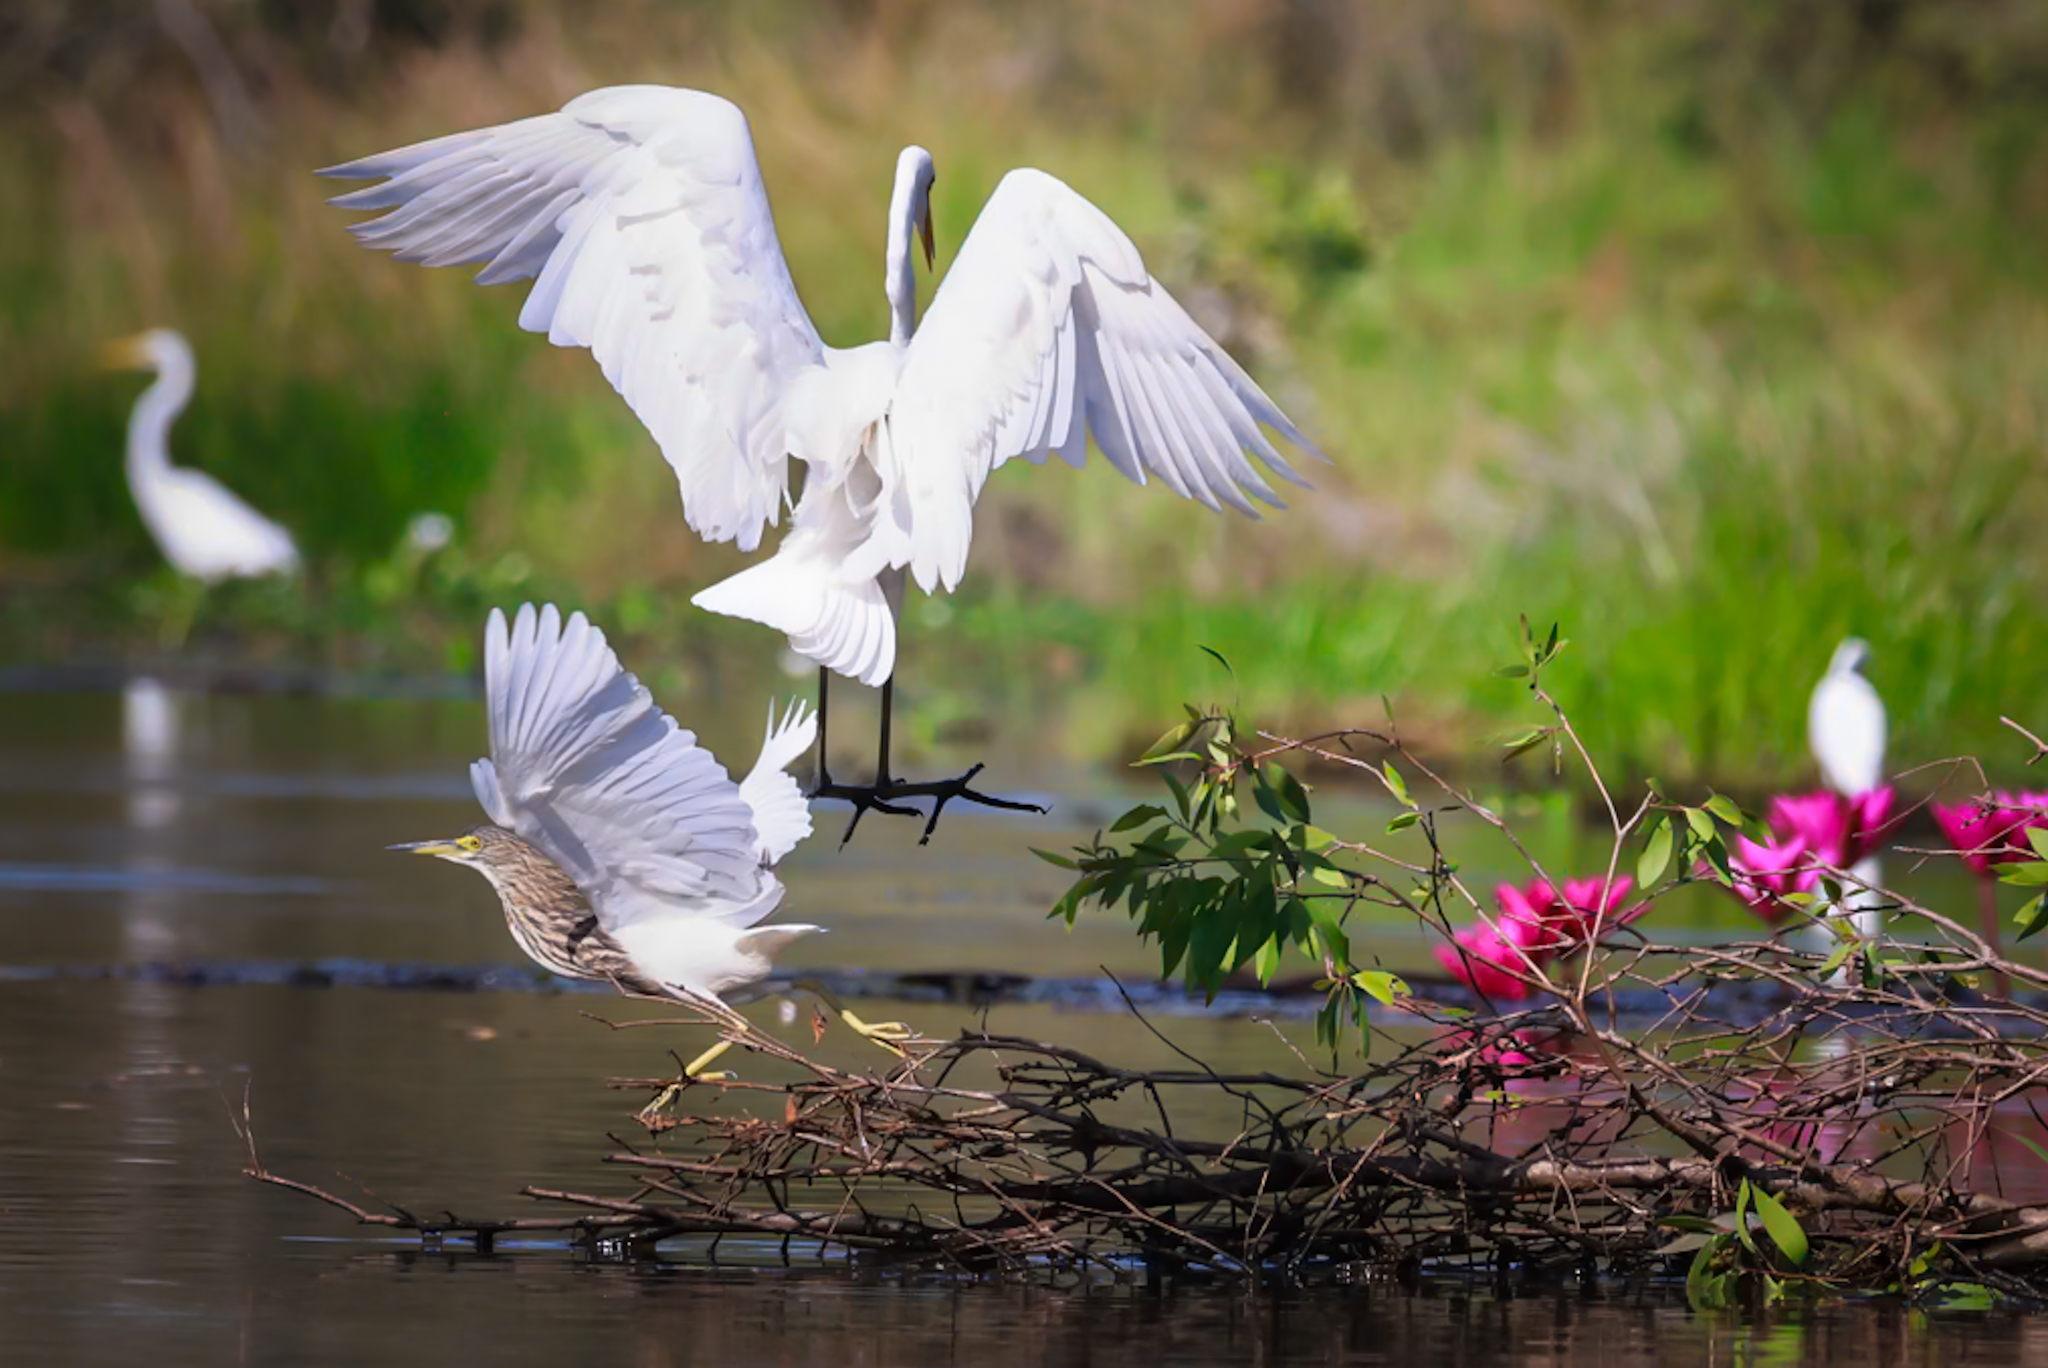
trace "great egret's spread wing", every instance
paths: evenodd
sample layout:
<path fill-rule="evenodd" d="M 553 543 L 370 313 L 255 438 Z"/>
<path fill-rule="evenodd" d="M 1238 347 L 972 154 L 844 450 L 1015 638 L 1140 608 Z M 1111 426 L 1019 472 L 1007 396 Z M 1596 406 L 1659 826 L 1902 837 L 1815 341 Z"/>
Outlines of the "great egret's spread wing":
<path fill-rule="evenodd" d="M 391 210 L 350 230 L 365 244 L 429 266 L 482 263 L 481 285 L 537 277 L 519 321 L 558 345 L 590 347 L 606 376 L 651 432 L 677 475 L 688 522 L 703 537 L 752 550 L 778 513 L 786 482 L 786 441 L 775 416 L 778 397 L 791 376 L 819 360 L 823 347 L 788 275 L 745 116 L 728 101 L 705 93 L 649 85 L 591 91 L 553 114 L 445 137 L 332 168 L 322 174 L 384 182 L 334 199 L 341 208 Z"/>
<path fill-rule="evenodd" d="M 754 767 L 739 788 L 749 806 L 758 838 L 758 853 L 763 864 L 774 865 L 813 831 L 809 803 L 796 779 L 786 771 L 811 746 L 816 737 L 816 718 L 799 698 L 790 703 L 778 722 L 775 707 L 771 700 L 763 745 Z"/>
<path fill-rule="evenodd" d="M 1304 451 L 1315 449 L 1263 391 L 1148 274 L 1135 245 L 1105 214 L 1058 179 L 1026 168 L 1009 173 L 990 197 L 911 342 L 888 417 L 895 487 L 880 528 L 892 564 L 908 564 L 924 589 L 954 588 L 966 566 L 973 502 L 990 471 L 1015 456 L 1040 463 L 1055 452 L 1071 465 L 1081 465 L 1090 435 L 1109 462 L 1138 484 L 1156 474 L 1177 493 L 1216 509 L 1221 503 L 1255 516 L 1251 498 L 1278 505 L 1272 490 L 1245 454 L 1248 449 L 1283 479 L 1304 484 L 1261 429 L 1262 424 Z"/>
<path fill-rule="evenodd" d="M 600 631 L 577 612 L 565 624 L 553 604 L 537 611 L 528 603 L 508 630 L 503 613 L 493 609 L 486 631 L 486 689 L 491 756 L 472 765 L 473 787 L 490 818 L 536 845 L 562 866 L 585 894 L 608 931 L 644 918 L 675 917 L 681 898 L 752 898 L 758 890 L 757 840 L 748 803 L 721 765 L 654 703 L 645 687 L 622 667 Z"/>

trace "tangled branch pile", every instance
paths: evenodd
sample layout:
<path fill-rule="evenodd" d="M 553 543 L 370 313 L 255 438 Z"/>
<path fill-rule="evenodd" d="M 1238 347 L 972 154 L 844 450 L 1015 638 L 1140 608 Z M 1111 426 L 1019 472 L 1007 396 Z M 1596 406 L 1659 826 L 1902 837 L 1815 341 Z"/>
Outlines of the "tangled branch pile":
<path fill-rule="evenodd" d="M 573 1211 L 512 1221 L 421 1220 L 402 1210 L 378 1214 L 267 1173 L 251 1147 L 251 1175 L 311 1192 L 381 1226 L 488 1237 L 505 1230 L 551 1228 L 643 1244 L 679 1235 L 738 1234 L 806 1241 L 971 1270 L 1128 1265 L 1249 1272 L 1360 1264 L 1398 1274 L 1447 1263 L 1485 1261 L 1534 1273 L 1694 1271 L 1696 1299 L 1734 1296 L 1746 1281 L 1772 1297 L 1793 1288 L 1937 1288 L 1968 1282 L 2027 1296 L 2048 1294 L 2048 1208 L 1996 1197 L 1995 1123 L 2048 1069 L 2040 1008 L 1925 992 L 1911 974 L 1886 987 L 1812 986 L 1819 961 L 1773 942 L 1689 952 L 1695 975 L 1654 981 L 1672 1007 L 1655 1032 L 1624 1034 L 1595 1019 L 1592 996 L 1480 1021 L 1416 1001 L 1407 1044 L 1358 1075 L 1221 1074 L 1190 1058 L 1185 1069 L 1132 1071 L 1056 1044 L 982 1033 L 927 1047 L 886 1076 L 842 1072 L 736 1020 L 723 1027 L 740 1045 L 780 1062 L 793 1081 L 684 1085 L 673 1116 L 650 1114 L 653 1144 L 605 1156 L 625 1180 L 608 1195 L 530 1188 L 527 1195 Z M 1736 1022 L 1717 1008 L 1714 980 L 1778 983 L 1784 991 L 1759 1020 L 1747 995 Z M 678 1080 L 638 1078 L 615 1086 L 657 1092 Z"/>

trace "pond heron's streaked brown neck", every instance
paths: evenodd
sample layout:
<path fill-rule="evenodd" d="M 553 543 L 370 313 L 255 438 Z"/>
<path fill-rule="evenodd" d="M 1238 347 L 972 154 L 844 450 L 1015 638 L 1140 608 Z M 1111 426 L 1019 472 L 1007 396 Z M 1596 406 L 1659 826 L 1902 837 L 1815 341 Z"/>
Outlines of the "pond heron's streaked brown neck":
<path fill-rule="evenodd" d="M 429 856 L 474 868 L 488 879 L 499 896 L 511 934 L 529 957 L 551 972 L 572 979 L 612 981 L 638 992 L 661 995 L 663 990 L 640 975 L 624 950 L 603 930 L 587 899 L 559 866 L 542 851 L 513 832 L 484 823 L 456 838 L 397 844 L 388 848 Z"/>

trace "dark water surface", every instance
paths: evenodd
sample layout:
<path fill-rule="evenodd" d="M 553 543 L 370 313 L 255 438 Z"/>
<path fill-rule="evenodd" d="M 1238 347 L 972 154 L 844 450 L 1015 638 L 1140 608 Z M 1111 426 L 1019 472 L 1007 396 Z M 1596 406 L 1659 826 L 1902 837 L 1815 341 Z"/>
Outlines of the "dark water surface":
<path fill-rule="evenodd" d="M 585 995 L 382 991 L 58 978 L 0 983 L 0 1361 L 11 1363 L 283 1364 L 484 1361 L 506 1364 L 1325 1364 L 1939 1364 L 2048 1362 L 2048 1322 L 1996 1316 L 1923 1317 L 1887 1306 L 1784 1312 L 1764 1321 L 1692 1317 L 1666 1288 L 1494 1297 L 1452 1286 L 1331 1288 L 1256 1298 L 1229 1289 L 1148 1290 L 1111 1281 L 1064 1289 L 878 1275 L 772 1246 L 727 1242 L 714 1269 L 700 1245 L 637 1264 L 602 1262 L 552 1241 L 503 1242 L 492 1258 L 381 1237 L 306 1199 L 247 1181 L 230 1117 L 248 1096 L 267 1165 L 362 1200 L 477 1216 L 531 1215 L 523 1184 L 613 1191 L 617 1182 L 596 1164 L 642 1097 L 605 1088 L 612 1075 L 661 1074 L 701 1033 L 611 1030 L 583 1015 L 649 1016 L 652 1007 Z M 487 886 L 467 872 L 383 853 L 388 842 L 457 833 L 477 820 L 462 776 L 482 733 L 478 710 L 462 702 L 132 697 L 0 694 L 0 965 L 332 959 L 485 966 L 515 959 Z M 791 911 L 834 929 L 797 947 L 790 964 L 1084 975 L 1100 964 L 1140 978 L 1153 962 L 1119 918 L 1085 919 L 1071 932 L 1043 921 L 1062 880 L 1024 847 L 1068 843 L 1118 809 L 1110 796 L 1016 762 L 1003 782 L 1062 794 L 1053 819 L 951 814 L 932 848 L 917 849 L 909 824 L 877 824 L 840 852 L 834 813 L 788 867 Z M 1126 1015 L 1077 1015 L 1037 1006 L 994 1009 L 990 1027 L 1074 1041 L 1123 1063 L 1162 1063 L 1168 1048 Z M 1240 1018 L 1178 1017 L 1163 1026 L 1178 1044 L 1222 1067 L 1286 1069 L 1295 1063 L 1276 1029 Z M 977 1019 L 972 1008 L 929 1003 L 882 1006 L 937 1035 Z M 751 711 L 702 735 L 742 768 L 760 731 Z M 1420 938 L 1390 929 L 1389 962 L 1420 962 Z M 867 1048 L 828 1036 L 825 1057 Z"/>

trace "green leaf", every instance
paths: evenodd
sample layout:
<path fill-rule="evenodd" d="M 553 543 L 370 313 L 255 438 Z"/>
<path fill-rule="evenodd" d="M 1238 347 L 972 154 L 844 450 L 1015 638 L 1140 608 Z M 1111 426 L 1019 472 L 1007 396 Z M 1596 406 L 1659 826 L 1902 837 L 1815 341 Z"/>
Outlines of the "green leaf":
<path fill-rule="evenodd" d="M 2001 882 L 2023 887 L 2048 885 L 2048 862 L 2029 862 L 2004 866 L 2000 875 Z"/>
<path fill-rule="evenodd" d="M 1382 766 L 1389 791 L 1400 803 L 1412 808 L 1416 806 L 1410 798 L 1405 781 L 1392 763 L 1388 761 Z"/>
<path fill-rule="evenodd" d="M 1684 809 L 1690 828 L 1702 843 L 1712 843 L 1717 837 L 1717 829 L 1712 818 L 1703 808 L 1688 807 Z"/>
<path fill-rule="evenodd" d="M 1636 875 L 1638 890 L 1649 891 L 1662 876 L 1670 860 L 1673 843 L 1673 835 L 1669 816 L 1660 818 L 1653 827 L 1637 867 Z"/>
<path fill-rule="evenodd" d="M 1758 1253 L 1750 1232 L 1747 1218 L 1753 1196 L 1753 1191 L 1748 1180 L 1744 1178 L 1738 1190 L 1734 1214 L 1736 1235 L 1746 1249 L 1753 1255 Z"/>
<path fill-rule="evenodd" d="M 1322 865 L 1310 870 L 1310 876 L 1315 882 L 1342 889 L 1350 888 L 1350 877 L 1345 871 L 1334 866 Z"/>
<path fill-rule="evenodd" d="M 1337 837 L 1323 829 L 1311 825 L 1306 827 L 1301 837 L 1301 843 L 1304 847 L 1318 851 L 1326 851 L 1340 843 Z"/>
<path fill-rule="evenodd" d="M 1165 810 L 1154 805 L 1144 804 L 1133 808 L 1119 817 L 1108 830 L 1113 834 L 1126 831 L 1149 822 L 1162 819 L 1167 817 Z"/>
<path fill-rule="evenodd" d="M 2036 895 L 2020 908 L 2012 921 L 2016 928 L 2015 942 L 2023 941 L 2040 932 L 2048 923 L 2048 895 Z"/>
<path fill-rule="evenodd" d="M 2027 839 L 2035 854 L 2043 860 L 2048 862 L 2048 829 L 2030 826 L 2025 828 Z"/>
<path fill-rule="evenodd" d="M 1700 1248 L 1690 1265 L 1686 1280 L 1686 1292 L 1689 1305 L 1696 1311 L 1718 1310 L 1727 1305 L 1727 1276 L 1714 1274 L 1712 1268 L 1715 1260 L 1731 1239 L 1729 1235 L 1719 1235 Z"/>
<path fill-rule="evenodd" d="M 1389 971 L 1369 970 L 1360 970 L 1351 975 L 1351 981 L 1383 1005 L 1392 1005 L 1397 997 L 1408 996 L 1411 992 L 1406 982 Z"/>
<path fill-rule="evenodd" d="M 1803 1265 L 1809 1254 L 1808 1239 L 1800 1223 L 1777 1198 L 1760 1188 L 1754 1188 L 1751 1193 L 1753 1205 L 1773 1243 L 1796 1266 Z"/>
<path fill-rule="evenodd" d="M 1540 745 L 1550 737 L 1552 729 L 1545 727 L 1534 727 L 1504 743 L 1503 764 Z"/>
<path fill-rule="evenodd" d="M 1397 815 L 1388 822 L 1386 830 L 1390 834 L 1403 830 L 1418 823 L 1421 815 L 1418 811 L 1411 810 Z"/>
<path fill-rule="evenodd" d="M 1526 665 L 1512 664 L 1495 668 L 1493 672 L 1495 677 L 1504 678 L 1526 678 L 1529 673 L 1529 669 Z"/>
<path fill-rule="evenodd" d="M 1048 863 L 1060 868 L 1071 870 L 1077 870 L 1081 867 L 1071 858 L 1049 851 L 1031 846 L 1031 853 Z"/>
<path fill-rule="evenodd" d="M 1707 811 L 1724 823 L 1739 829 L 1744 825 L 1745 815 L 1735 802 L 1723 795 L 1714 794 L 1706 800 L 1704 806 Z"/>
<path fill-rule="evenodd" d="M 1201 720 L 1191 719 L 1166 730 L 1143 754 L 1143 759 L 1150 760 L 1161 758 L 1170 752 L 1178 752 L 1183 750 L 1202 724 Z"/>
<path fill-rule="evenodd" d="M 1849 955 L 1856 948 L 1858 941 L 1852 938 L 1841 941 L 1822 964 L 1817 973 L 1818 978 L 1830 979 L 1842 966 Z"/>
<path fill-rule="evenodd" d="M 1719 1232 L 1720 1228 L 1716 1223 L 1705 1218 L 1684 1214 L 1673 1214 L 1657 1218 L 1655 1224 L 1675 1230 L 1712 1234 Z"/>
<path fill-rule="evenodd" d="M 1279 796 L 1265 775 L 1255 776 L 1254 789 L 1255 800 L 1259 808 L 1267 817 L 1276 822 L 1284 822 L 1288 820 L 1288 815 L 1281 803 Z"/>
<path fill-rule="evenodd" d="M 1132 763 L 1132 767 L 1145 767 L 1183 761 L 1202 761 L 1205 757 L 1192 751 L 1174 751 L 1165 754 L 1149 755 Z"/>
<path fill-rule="evenodd" d="M 1278 968 L 1281 955 L 1281 943 L 1277 936 L 1266 940 L 1257 949 L 1253 958 L 1254 970 L 1262 987 L 1270 984 Z"/>
<path fill-rule="evenodd" d="M 1305 823 L 1309 821 L 1311 815 L 1309 798 L 1304 785 L 1290 771 L 1275 767 L 1279 775 L 1276 785 L 1283 806 L 1292 820 Z"/>
<path fill-rule="evenodd" d="M 1169 771 L 1162 771 L 1161 777 L 1173 794 L 1180 819 L 1184 822 L 1190 821 L 1191 806 L 1188 788 L 1179 778 Z"/>

